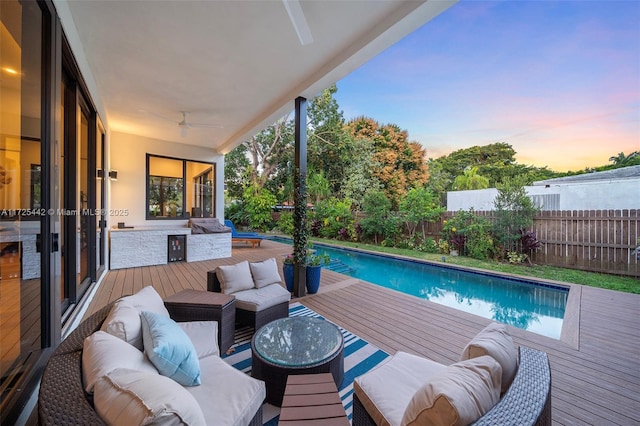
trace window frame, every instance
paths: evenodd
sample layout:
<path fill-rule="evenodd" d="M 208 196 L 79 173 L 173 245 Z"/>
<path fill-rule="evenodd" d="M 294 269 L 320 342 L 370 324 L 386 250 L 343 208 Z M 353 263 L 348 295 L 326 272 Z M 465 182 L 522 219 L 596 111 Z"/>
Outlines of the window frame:
<path fill-rule="evenodd" d="M 216 209 L 216 198 L 215 196 L 217 184 L 215 177 L 217 164 L 213 162 L 188 159 L 149 153 L 146 154 L 145 187 L 146 185 L 145 196 L 145 216 L 146 220 L 188 220 L 191 216 L 190 210 L 186 209 L 189 204 L 187 197 L 188 192 L 186 188 L 194 183 L 190 179 L 201 175 L 202 173 L 197 174 L 193 176 L 188 176 L 188 163 L 195 163 L 210 166 L 206 170 L 211 170 L 212 176 L 212 217 L 214 217 Z M 163 176 L 150 175 L 151 158 L 180 161 L 182 162 L 182 196 L 181 215 L 171 216 L 155 216 L 150 213 L 150 203 L 151 177 L 161 177 Z M 191 208 L 196 206 L 196 200 L 193 200 Z M 178 178 L 170 177 L 173 179 L 180 179 Z"/>

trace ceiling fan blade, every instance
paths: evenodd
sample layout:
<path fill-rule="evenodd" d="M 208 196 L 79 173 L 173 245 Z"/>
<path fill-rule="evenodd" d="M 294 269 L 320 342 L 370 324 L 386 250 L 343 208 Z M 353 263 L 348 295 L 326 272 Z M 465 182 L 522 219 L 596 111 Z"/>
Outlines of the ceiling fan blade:
<path fill-rule="evenodd" d="M 190 127 L 201 128 L 224 128 L 224 126 L 220 125 L 207 124 L 195 123 L 188 123 Z"/>
<path fill-rule="evenodd" d="M 180 136 L 184 138 L 185 137 L 187 136 L 187 132 L 188 126 L 184 125 L 181 125 L 180 128 Z"/>
<path fill-rule="evenodd" d="M 282 0 L 294 28 L 301 44 L 303 46 L 313 42 L 313 37 L 305 17 L 299 0 Z"/>

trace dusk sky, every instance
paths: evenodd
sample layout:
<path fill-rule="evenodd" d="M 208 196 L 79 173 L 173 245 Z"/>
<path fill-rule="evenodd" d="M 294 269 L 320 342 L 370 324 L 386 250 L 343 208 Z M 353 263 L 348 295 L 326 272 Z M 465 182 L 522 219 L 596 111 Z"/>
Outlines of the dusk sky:
<path fill-rule="evenodd" d="M 514 147 L 517 163 L 550 168 L 561 172 L 608 164 L 609 158 L 620 152 L 627 154 L 640 149 L 640 1 L 466 1 L 462 0 L 339 82 L 336 98 L 347 120 L 364 115 L 384 124 L 393 123 L 408 131 L 410 140 L 418 141 L 425 147 L 429 158 L 436 158 L 458 149 L 504 141 Z"/>

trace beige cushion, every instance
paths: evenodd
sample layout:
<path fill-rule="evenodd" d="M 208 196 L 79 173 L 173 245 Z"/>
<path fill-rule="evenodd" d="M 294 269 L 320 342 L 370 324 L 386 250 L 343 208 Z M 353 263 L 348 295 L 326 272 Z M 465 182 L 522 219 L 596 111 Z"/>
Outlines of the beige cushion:
<path fill-rule="evenodd" d="M 447 369 L 445 365 L 433 361 L 426 358 L 402 352 L 398 352 L 385 362 L 363 375 L 356 378 L 354 382 L 354 392 L 362 403 L 367 412 L 371 415 L 377 425 L 400 425 L 405 409 L 417 390 L 432 377 Z"/>
<path fill-rule="evenodd" d="M 266 396 L 266 390 L 264 382 L 253 378 L 228 364 L 218 356 L 209 356 L 200 360 L 202 382 L 200 386 L 184 388 L 198 401 L 209 426 L 247 426 L 261 406 Z"/>
<path fill-rule="evenodd" d="M 126 368 L 154 374 L 159 374 L 157 370 L 144 354 L 133 346 L 110 334 L 102 331 L 98 331 L 84 339 L 83 343 L 82 362 L 82 370 L 85 389 L 88 393 L 92 393 L 96 382 L 103 376 L 118 368 Z"/>
<path fill-rule="evenodd" d="M 145 425 L 149 424 L 160 425 L 207 425 L 199 404 L 192 395 L 176 382 L 164 376 L 125 369 L 117 369 L 100 379 L 95 386 L 94 405 L 98 414 L 108 425 Z"/>
<path fill-rule="evenodd" d="M 254 262 L 249 264 L 255 287 L 256 288 L 261 288 L 271 284 L 280 284 L 282 280 L 279 273 L 276 260 L 274 257 L 260 262 Z"/>
<path fill-rule="evenodd" d="M 254 287 L 254 283 L 248 261 L 243 261 L 233 265 L 218 266 L 216 269 L 216 273 L 219 281 L 220 281 L 222 293 L 231 294 L 244 290 L 250 289 Z"/>
<path fill-rule="evenodd" d="M 218 340 L 218 323 L 215 321 L 193 321 L 191 322 L 179 322 L 178 324 L 191 340 L 193 344 L 199 359 L 211 355 L 219 355 Z"/>
<path fill-rule="evenodd" d="M 482 356 L 457 363 L 447 367 L 445 371 L 430 379 L 415 393 L 406 409 L 401 422 L 401 426 L 417 426 L 422 425 L 445 426 L 463 426 L 474 422 L 493 407 L 500 400 L 501 368 L 497 361 L 489 356 Z"/>
<path fill-rule="evenodd" d="M 506 392 L 514 378 L 517 371 L 518 361 L 518 353 L 511 337 L 508 333 L 505 325 L 499 323 L 493 322 L 486 327 L 475 336 L 467 345 L 464 349 L 461 356 L 461 360 L 464 360 L 485 355 L 493 357 L 502 367 L 502 382 L 501 386 L 502 392 Z"/>
<path fill-rule="evenodd" d="M 142 326 L 140 318 L 140 312 L 145 311 L 153 312 L 168 317 L 170 316 L 161 297 L 152 286 L 148 286 L 133 295 L 123 297 L 116 302 L 110 311 L 101 328 L 102 330 L 119 338 L 131 344 L 140 350 L 143 350 L 142 333 Z"/>
<path fill-rule="evenodd" d="M 236 300 L 236 308 L 237 308 L 249 311 L 258 312 L 281 303 L 289 302 L 291 298 L 291 293 L 279 284 L 273 284 L 257 289 L 254 288 L 234 293 Z"/>

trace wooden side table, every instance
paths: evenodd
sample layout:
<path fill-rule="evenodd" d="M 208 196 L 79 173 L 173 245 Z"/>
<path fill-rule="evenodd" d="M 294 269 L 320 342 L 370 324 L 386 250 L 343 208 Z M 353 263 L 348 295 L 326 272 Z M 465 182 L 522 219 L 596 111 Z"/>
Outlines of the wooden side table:
<path fill-rule="evenodd" d="M 293 375 L 288 376 L 284 397 L 279 419 L 279 426 L 307 426 L 311 425 L 334 426 L 349 426 L 349 422 L 332 375 L 328 373 L 319 373 L 321 374 Z"/>
<path fill-rule="evenodd" d="M 222 356 L 234 343 L 235 323 L 235 297 L 226 294 L 188 289 L 187 289 L 168 297 L 164 301 L 165 305 L 170 314 L 171 318 L 178 322 L 193 321 L 218 321 L 218 345 Z"/>

